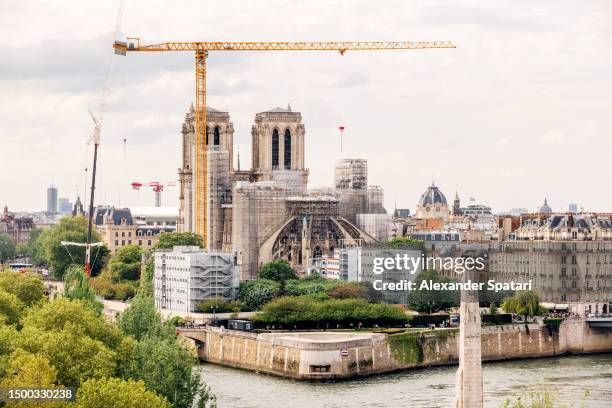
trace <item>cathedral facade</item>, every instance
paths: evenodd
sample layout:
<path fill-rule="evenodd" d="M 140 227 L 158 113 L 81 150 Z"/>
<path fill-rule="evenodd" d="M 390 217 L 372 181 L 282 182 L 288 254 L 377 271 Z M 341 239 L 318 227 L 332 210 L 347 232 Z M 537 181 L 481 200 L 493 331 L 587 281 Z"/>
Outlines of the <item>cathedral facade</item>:
<path fill-rule="evenodd" d="M 233 140 L 234 130 L 229 113 L 207 107 L 208 218 L 208 249 L 237 252 L 243 280 L 255 278 L 260 266 L 265 262 L 280 258 L 286 259 L 299 274 L 307 274 L 312 259 L 333 254 L 334 249 L 344 245 L 353 245 L 375 242 L 373 238 L 355 226 L 352 220 L 355 215 L 341 205 L 343 195 L 338 196 L 333 189 L 325 191 L 307 190 L 308 176 L 304 158 L 305 130 L 301 113 L 295 112 L 289 106 L 257 113 L 251 130 L 252 146 L 252 165 L 250 170 L 240 170 L 239 157 L 234 168 Z M 195 112 L 192 106 L 186 115 L 182 128 L 182 165 L 178 172 L 180 181 L 178 231 L 194 231 Z M 368 204 L 359 205 L 359 211 L 367 211 Z M 373 201 L 381 200 L 382 192 Z"/>

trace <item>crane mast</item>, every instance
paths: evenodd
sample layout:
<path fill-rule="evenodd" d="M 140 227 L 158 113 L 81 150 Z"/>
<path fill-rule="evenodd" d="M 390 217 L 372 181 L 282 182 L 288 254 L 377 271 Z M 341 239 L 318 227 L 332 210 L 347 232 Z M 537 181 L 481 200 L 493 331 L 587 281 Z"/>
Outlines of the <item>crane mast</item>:
<path fill-rule="evenodd" d="M 186 51 L 195 52 L 195 77 L 196 81 L 195 104 L 195 148 L 196 160 L 195 169 L 196 173 L 195 182 L 195 232 L 203 237 L 203 248 L 209 248 L 208 229 L 208 171 L 206 137 L 206 60 L 209 51 L 337 51 L 342 55 L 347 51 L 409 50 L 445 48 L 457 48 L 449 41 L 414 42 L 366 41 L 357 42 L 337 41 L 303 42 L 165 42 L 153 44 L 141 44 L 139 37 L 127 37 L 128 42 L 116 41 L 112 44 L 116 54 L 125 56 L 129 52 L 153 52 Z"/>

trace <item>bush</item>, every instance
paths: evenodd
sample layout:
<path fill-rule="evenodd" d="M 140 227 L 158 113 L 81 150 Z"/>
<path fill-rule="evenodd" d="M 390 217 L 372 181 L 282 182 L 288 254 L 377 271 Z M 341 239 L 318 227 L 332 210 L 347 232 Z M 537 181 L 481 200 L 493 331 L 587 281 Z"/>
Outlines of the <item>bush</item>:
<path fill-rule="evenodd" d="M 243 306 L 242 302 L 235 300 L 229 301 L 222 299 L 209 299 L 199 302 L 196 306 L 196 311 L 203 313 L 221 313 L 240 312 Z"/>
<path fill-rule="evenodd" d="M 437 327 L 441 324 L 446 321 L 450 321 L 450 315 L 446 314 L 432 315 L 428 314 L 426 315 L 415 315 L 410 317 L 409 320 L 410 325 L 416 327 L 427 327 L 434 323 Z"/>
<path fill-rule="evenodd" d="M 512 322 L 512 314 L 507 313 L 504 313 L 500 314 L 484 314 L 481 316 L 481 320 L 483 324 L 486 323 L 490 323 L 494 325 L 511 324 Z"/>
<path fill-rule="evenodd" d="M 270 280 L 262 279 L 244 281 L 240 283 L 239 292 L 239 299 L 244 303 L 244 310 L 249 311 L 259 310 L 263 305 L 272 300 L 278 291 L 278 283 Z"/>
<path fill-rule="evenodd" d="M 318 327 L 322 325 L 358 326 L 360 324 L 366 326 L 375 324 L 382 325 L 394 325 L 403 324 L 409 320 L 401 308 L 395 305 L 377 304 L 370 303 L 362 299 L 331 299 L 323 301 L 315 301 L 307 298 L 291 297 L 283 297 L 274 300 L 265 305 L 262 312 L 255 315 L 254 319 L 263 324 L 305 328 Z"/>

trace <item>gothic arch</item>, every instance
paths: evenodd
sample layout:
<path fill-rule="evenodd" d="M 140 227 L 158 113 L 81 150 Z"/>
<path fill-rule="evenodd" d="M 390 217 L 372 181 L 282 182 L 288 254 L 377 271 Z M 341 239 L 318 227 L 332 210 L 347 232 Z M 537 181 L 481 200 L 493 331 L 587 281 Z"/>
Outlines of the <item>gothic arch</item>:
<path fill-rule="evenodd" d="M 291 151 L 292 147 L 292 138 L 291 131 L 287 128 L 284 133 L 284 169 L 291 169 L 291 165 L 292 153 Z"/>
<path fill-rule="evenodd" d="M 279 166 L 279 132 L 277 128 L 275 128 L 272 133 L 272 153 L 271 151 L 272 155 L 271 154 L 272 160 L 272 169 L 277 169 Z"/>
<path fill-rule="evenodd" d="M 215 126 L 213 133 L 214 135 L 213 144 L 216 146 L 220 145 L 220 128 L 219 126 Z"/>

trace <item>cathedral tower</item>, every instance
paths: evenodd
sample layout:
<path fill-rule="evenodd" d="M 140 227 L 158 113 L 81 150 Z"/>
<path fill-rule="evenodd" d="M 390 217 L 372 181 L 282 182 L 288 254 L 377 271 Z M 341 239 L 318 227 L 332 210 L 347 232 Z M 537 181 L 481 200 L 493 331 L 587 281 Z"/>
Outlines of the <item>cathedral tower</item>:
<path fill-rule="evenodd" d="M 307 172 L 304 167 L 304 141 L 305 131 L 300 112 L 293 112 L 289 105 L 286 109 L 278 107 L 271 110 L 256 114 L 255 123 L 252 127 L 252 169 L 258 181 L 276 181 L 288 184 L 302 190 L 306 188 L 307 178 Z"/>

